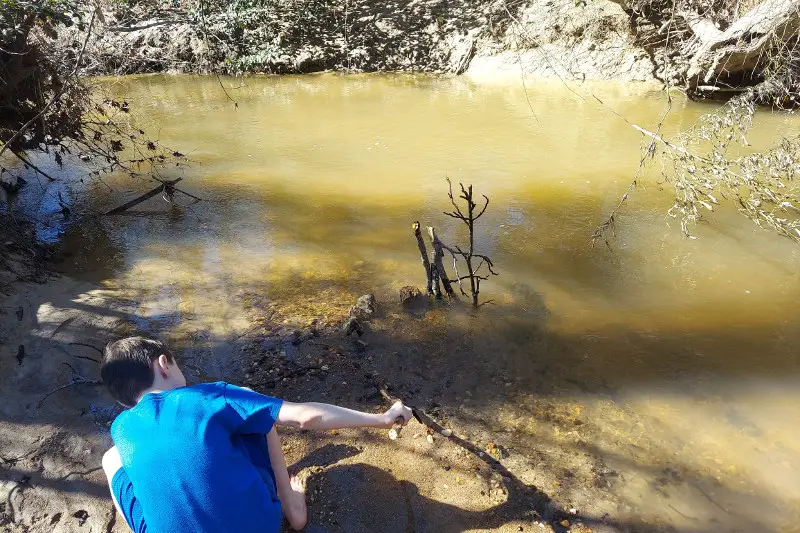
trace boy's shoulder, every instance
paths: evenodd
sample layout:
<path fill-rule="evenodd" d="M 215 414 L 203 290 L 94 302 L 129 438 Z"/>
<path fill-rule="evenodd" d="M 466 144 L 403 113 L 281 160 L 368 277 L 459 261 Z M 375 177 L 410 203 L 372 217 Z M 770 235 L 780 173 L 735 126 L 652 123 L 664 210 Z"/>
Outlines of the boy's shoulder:
<path fill-rule="evenodd" d="M 154 394 L 157 403 L 162 405 L 177 402 L 185 406 L 188 403 L 202 406 L 203 410 L 212 409 L 215 402 L 225 401 L 225 392 L 229 384 L 221 381 L 193 385 Z M 144 399 L 132 408 L 124 410 L 117 416 L 112 425 L 112 432 L 130 423 L 136 424 L 135 420 L 143 417 L 149 419 L 152 414 L 153 405 L 148 399 Z"/>
<path fill-rule="evenodd" d="M 231 385 L 222 381 L 214 382 L 202 383 L 183 387 L 169 391 L 163 396 L 163 401 L 169 402 L 171 400 L 176 400 L 182 403 L 189 401 L 194 401 L 201 402 L 205 405 L 210 406 L 213 400 L 225 402 L 226 390 Z"/>
<path fill-rule="evenodd" d="M 176 392 L 190 394 L 203 394 L 224 395 L 225 390 L 228 386 L 228 383 L 221 381 L 216 382 L 210 382 L 197 384 L 176 389 L 172 392 Z"/>

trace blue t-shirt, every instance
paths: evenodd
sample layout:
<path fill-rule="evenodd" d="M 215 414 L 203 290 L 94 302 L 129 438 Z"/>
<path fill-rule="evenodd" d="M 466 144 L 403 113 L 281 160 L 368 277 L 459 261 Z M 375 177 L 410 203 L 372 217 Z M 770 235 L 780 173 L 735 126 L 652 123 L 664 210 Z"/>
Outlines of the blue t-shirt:
<path fill-rule="evenodd" d="M 120 455 L 123 467 L 112 479 L 112 490 L 131 529 L 138 533 L 172 533 L 178 531 L 190 531 L 200 533 L 278 533 L 282 515 L 267 449 L 265 434 L 271 431 L 283 401 L 221 382 L 217 382 L 146 394 L 136 406 L 120 414 L 112 425 L 111 434 Z"/>

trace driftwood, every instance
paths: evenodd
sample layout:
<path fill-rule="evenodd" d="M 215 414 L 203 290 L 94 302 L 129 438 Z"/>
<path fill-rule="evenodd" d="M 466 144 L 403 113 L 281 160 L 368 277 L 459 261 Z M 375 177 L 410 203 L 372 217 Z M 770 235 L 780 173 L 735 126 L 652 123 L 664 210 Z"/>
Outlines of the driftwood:
<path fill-rule="evenodd" d="M 165 191 L 166 193 L 171 194 L 170 190 L 175 190 L 174 185 L 181 181 L 183 178 L 178 178 L 171 181 L 163 182 L 157 187 L 150 191 L 124 204 L 105 213 L 105 215 L 114 215 L 125 211 Z"/>
<path fill-rule="evenodd" d="M 723 31 L 718 30 L 712 22 L 695 13 L 682 13 L 683 17 L 696 37 L 688 74 L 690 89 L 695 89 L 700 85 L 713 84 L 719 79 L 753 74 L 757 76 L 769 60 L 770 56 L 788 52 L 780 49 L 791 46 L 791 42 L 798 37 L 800 26 L 800 6 L 796 0 L 765 0 L 754 7 Z"/>
<path fill-rule="evenodd" d="M 420 224 L 417 220 L 412 226 L 413 232 L 417 242 L 422 264 L 425 270 L 426 278 L 426 291 L 429 295 L 434 293 L 433 282 L 430 262 L 428 258 L 427 250 L 420 231 Z"/>
<path fill-rule="evenodd" d="M 436 269 L 436 273 L 441 280 L 443 288 L 449 297 L 453 298 L 457 297 L 454 291 L 450 280 L 445 270 L 442 259 L 444 255 L 444 249 L 445 247 L 436 234 L 434 227 L 428 226 L 427 229 L 433 250 L 432 255 L 433 261 L 433 265 Z"/>

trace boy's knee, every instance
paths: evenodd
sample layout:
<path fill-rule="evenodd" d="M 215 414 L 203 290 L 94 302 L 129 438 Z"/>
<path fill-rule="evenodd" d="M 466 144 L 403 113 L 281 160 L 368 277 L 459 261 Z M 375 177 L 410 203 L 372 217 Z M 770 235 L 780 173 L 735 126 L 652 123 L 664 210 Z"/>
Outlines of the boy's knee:
<path fill-rule="evenodd" d="M 122 464 L 120 456 L 116 446 L 114 446 L 104 453 L 102 460 L 102 467 L 110 481 L 116 472 L 122 467 Z"/>
<path fill-rule="evenodd" d="M 292 529 L 297 530 L 302 530 L 306 526 L 308 519 L 308 515 L 306 507 L 301 509 L 295 509 L 288 512 L 286 516 L 289 523 Z"/>

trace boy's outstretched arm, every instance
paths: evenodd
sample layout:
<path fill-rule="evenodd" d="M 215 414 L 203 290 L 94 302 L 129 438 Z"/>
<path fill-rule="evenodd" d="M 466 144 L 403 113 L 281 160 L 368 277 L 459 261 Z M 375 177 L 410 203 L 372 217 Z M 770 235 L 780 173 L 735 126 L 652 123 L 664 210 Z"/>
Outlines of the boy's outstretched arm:
<path fill-rule="evenodd" d="M 389 428 L 401 417 L 403 424 L 407 423 L 412 416 L 412 410 L 399 401 L 384 413 L 378 414 L 367 413 L 333 405 L 313 402 L 303 403 L 294 403 L 284 401 L 280 409 L 276 422 L 278 424 L 308 430 L 325 430 L 366 427 Z"/>

